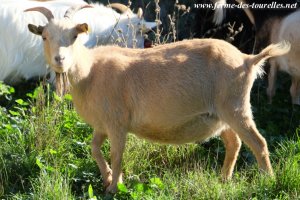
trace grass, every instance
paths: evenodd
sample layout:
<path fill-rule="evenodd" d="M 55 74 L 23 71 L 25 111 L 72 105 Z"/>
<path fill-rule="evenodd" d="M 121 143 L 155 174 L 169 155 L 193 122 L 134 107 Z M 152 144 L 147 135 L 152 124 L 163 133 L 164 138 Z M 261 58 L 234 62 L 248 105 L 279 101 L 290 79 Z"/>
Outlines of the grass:
<path fill-rule="evenodd" d="M 123 161 L 123 171 L 126 183 L 119 185 L 120 192 L 114 197 L 103 196 L 102 179 L 98 169 L 90 154 L 90 145 L 92 129 L 79 118 L 72 106 L 71 102 L 72 98 L 68 95 L 63 99 L 56 96 L 48 85 L 44 86 L 33 87 L 26 92 L 21 88 L 14 89 L 1 83 L 0 132 L 0 199 L 144 199 L 300 199 L 300 139 L 298 135 L 300 130 L 299 119 L 299 108 L 291 106 L 286 97 L 281 99 L 287 88 L 280 88 L 273 105 L 267 105 L 265 94 L 261 93 L 265 86 L 263 81 L 258 81 L 253 88 L 252 98 L 254 114 L 260 131 L 267 138 L 271 153 L 271 159 L 276 174 L 275 178 L 262 175 L 257 168 L 256 162 L 252 154 L 247 148 L 243 147 L 241 151 L 232 181 L 224 183 L 220 180 L 220 170 L 225 154 L 224 148 L 220 139 L 215 138 L 203 144 L 189 144 L 178 146 L 153 144 L 129 134 L 126 150 Z M 101 150 L 109 161 L 109 143 L 107 141 Z M 289 81 L 283 83 L 288 87 Z M 284 80 L 288 77 L 284 76 L 280 78 Z"/>

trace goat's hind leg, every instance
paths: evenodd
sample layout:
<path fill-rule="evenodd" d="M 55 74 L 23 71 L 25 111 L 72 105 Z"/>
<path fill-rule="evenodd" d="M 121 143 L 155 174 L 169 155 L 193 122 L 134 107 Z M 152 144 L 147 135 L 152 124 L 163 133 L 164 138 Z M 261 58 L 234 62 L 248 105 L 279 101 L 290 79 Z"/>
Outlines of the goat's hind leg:
<path fill-rule="evenodd" d="M 103 182 L 104 188 L 106 188 L 111 184 L 112 180 L 112 172 L 108 164 L 105 160 L 100 150 L 101 146 L 107 137 L 108 136 L 104 134 L 95 130 L 93 135 L 92 144 L 92 155 L 93 157 L 96 161 L 100 171 L 103 178 Z"/>
<path fill-rule="evenodd" d="M 276 59 L 270 59 L 270 70 L 268 76 L 268 86 L 267 91 L 268 99 L 270 104 L 272 103 L 272 99 L 275 94 L 276 86 L 276 82 L 277 76 L 278 66 L 275 60 Z"/>
<path fill-rule="evenodd" d="M 292 103 L 295 104 L 300 105 L 300 79 L 293 77 L 292 78 L 292 84 L 290 89 L 290 93 L 292 98 Z"/>
<path fill-rule="evenodd" d="M 263 136 L 259 133 L 256 127 L 255 123 L 252 118 L 251 113 L 244 112 L 240 111 L 231 111 L 233 112 L 228 112 L 224 117 L 224 121 L 228 122 L 227 123 L 234 131 L 245 144 L 251 149 L 255 156 L 259 166 L 261 169 L 271 175 L 273 175 L 273 171 L 271 165 L 269 157 L 269 153 L 266 141 Z"/>
<path fill-rule="evenodd" d="M 237 158 L 241 147 L 241 141 L 239 137 L 233 130 L 229 129 L 227 129 L 222 132 L 220 136 L 222 139 L 224 143 L 226 151 L 225 158 L 221 172 L 222 174 L 222 179 L 225 181 L 230 180 L 232 176 L 233 170 L 236 163 Z"/>

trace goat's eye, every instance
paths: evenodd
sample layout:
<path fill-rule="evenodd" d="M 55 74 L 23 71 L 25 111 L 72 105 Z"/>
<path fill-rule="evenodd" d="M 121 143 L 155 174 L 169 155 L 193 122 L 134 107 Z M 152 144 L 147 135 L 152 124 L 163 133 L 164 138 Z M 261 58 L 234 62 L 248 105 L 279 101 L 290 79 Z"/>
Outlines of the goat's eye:
<path fill-rule="evenodd" d="M 46 39 L 46 37 L 42 37 L 43 41 L 47 40 Z"/>
<path fill-rule="evenodd" d="M 73 38 L 74 40 L 77 39 L 77 35 L 76 34 Z"/>

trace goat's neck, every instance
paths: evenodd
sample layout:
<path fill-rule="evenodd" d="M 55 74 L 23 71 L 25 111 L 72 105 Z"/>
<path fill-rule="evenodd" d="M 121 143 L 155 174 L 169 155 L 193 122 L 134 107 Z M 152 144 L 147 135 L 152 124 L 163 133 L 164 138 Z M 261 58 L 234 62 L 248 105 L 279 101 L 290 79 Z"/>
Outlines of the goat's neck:
<path fill-rule="evenodd" d="M 81 82 L 89 76 L 93 60 L 91 54 L 90 50 L 83 46 L 80 46 L 75 53 L 75 57 L 74 64 L 69 70 L 68 73 L 68 77 L 72 86 L 74 87 L 75 86 Z"/>

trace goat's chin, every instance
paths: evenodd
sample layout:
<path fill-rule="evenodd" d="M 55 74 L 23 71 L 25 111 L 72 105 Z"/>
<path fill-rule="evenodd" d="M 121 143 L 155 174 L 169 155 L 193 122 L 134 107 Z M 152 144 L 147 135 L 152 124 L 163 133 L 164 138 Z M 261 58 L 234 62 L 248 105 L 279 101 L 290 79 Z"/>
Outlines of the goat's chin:
<path fill-rule="evenodd" d="M 53 66 L 52 67 L 53 71 L 57 72 L 55 73 L 61 73 L 59 74 L 67 72 L 67 68 L 60 66 L 55 65 Z"/>
<path fill-rule="evenodd" d="M 64 69 L 66 68 L 57 67 L 53 67 L 53 71 L 55 71 L 57 73 L 61 74 L 66 72 L 68 71 Z"/>

